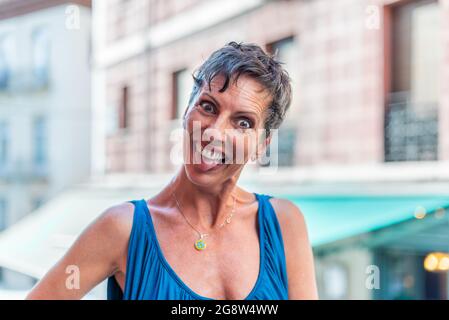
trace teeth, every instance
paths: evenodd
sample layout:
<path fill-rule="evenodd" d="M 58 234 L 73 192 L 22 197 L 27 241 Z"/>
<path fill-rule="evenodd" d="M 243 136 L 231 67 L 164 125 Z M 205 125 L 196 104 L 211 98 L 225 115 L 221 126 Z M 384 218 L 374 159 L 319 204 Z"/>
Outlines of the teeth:
<path fill-rule="evenodd" d="M 197 146 L 196 150 L 199 152 L 205 157 L 211 160 L 216 161 L 221 161 L 223 158 L 222 154 L 219 152 L 215 152 L 207 149 L 199 150 L 198 149 L 201 147 Z"/>
<path fill-rule="evenodd" d="M 202 149 L 204 150 L 200 153 L 204 156 L 210 159 L 217 161 L 222 159 L 222 155 L 219 153 L 204 149 Z"/>

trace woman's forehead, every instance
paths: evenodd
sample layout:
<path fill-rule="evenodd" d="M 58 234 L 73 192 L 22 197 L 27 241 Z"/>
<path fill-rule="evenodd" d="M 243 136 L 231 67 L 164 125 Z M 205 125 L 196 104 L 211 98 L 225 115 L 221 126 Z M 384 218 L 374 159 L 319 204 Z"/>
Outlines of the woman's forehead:
<path fill-rule="evenodd" d="M 210 83 L 210 91 L 207 83 L 204 84 L 200 93 L 201 94 L 207 94 L 224 103 L 230 105 L 235 105 L 240 108 L 247 107 L 253 109 L 258 109 L 261 113 L 271 100 L 270 94 L 264 87 L 264 86 L 254 79 L 245 75 L 241 75 L 236 82 L 231 79 L 228 86 L 224 92 L 220 92 L 225 82 L 225 77 L 221 75 L 217 75 Z"/>

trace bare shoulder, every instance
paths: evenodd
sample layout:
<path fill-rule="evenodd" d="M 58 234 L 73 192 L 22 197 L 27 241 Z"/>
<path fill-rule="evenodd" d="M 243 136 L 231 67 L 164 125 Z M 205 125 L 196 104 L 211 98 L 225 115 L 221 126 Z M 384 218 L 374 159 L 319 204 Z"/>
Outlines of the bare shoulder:
<path fill-rule="evenodd" d="M 78 242 L 83 243 L 83 249 L 90 252 L 97 252 L 97 254 L 101 251 L 105 251 L 105 260 L 110 260 L 115 267 L 121 267 L 123 256 L 126 255 L 129 238 L 132 229 L 134 210 L 134 204 L 127 202 L 123 202 L 109 207 L 99 214 L 81 234 L 78 238 Z"/>
<path fill-rule="evenodd" d="M 306 222 L 303 214 L 299 207 L 291 201 L 287 199 L 273 197 L 268 201 L 270 201 L 276 214 L 278 220 L 283 233 L 284 238 L 298 237 L 306 235 L 307 236 Z"/>
<path fill-rule="evenodd" d="M 134 205 L 128 202 L 124 202 L 112 206 L 103 211 L 97 218 L 93 223 L 97 225 L 96 229 L 100 232 L 107 234 L 113 235 L 116 240 L 125 240 L 129 237 L 132 227 L 134 212 Z"/>
<path fill-rule="evenodd" d="M 303 214 L 299 207 L 290 200 L 277 198 L 272 197 L 270 200 L 280 225 L 284 245 L 287 269 L 288 283 L 288 291 L 289 299 L 318 299 L 315 275 L 313 252 L 309 240 L 305 219 Z"/>
<path fill-rule="evenodd" d="M 106 278 L 120 271 L 123 265 L 123 260 L 126 255 L 129 236 L 132 228 L 133 216 L 133 205 L 130 203 L 123 203 L 109 207 L 105 210 L 93 221 L 84 229 L 67 251 L 55 264 L 36 285 L 28 295 L 26 299 L 80 299 L 95 286 Z M 80 282 L 79 290 L 68 290 L 66 285 L 67 273 L 66 271 L 68 266 L 76 266 L 83 276 Z"/>

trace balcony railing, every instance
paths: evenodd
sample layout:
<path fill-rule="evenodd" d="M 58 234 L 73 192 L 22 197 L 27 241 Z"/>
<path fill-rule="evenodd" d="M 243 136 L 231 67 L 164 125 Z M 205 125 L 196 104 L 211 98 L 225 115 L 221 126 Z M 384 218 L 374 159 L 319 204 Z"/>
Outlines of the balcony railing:
<path fill-rule="evenodd" d="M 290 167 L 295 165 L 296 146 L 297 136 L 297 132 L 298 130 L 296 126 L 286 123 L 284 123 L 278 130 L 272 132 L 272 139 L 270 145 L 269 145 L 263 160 L 261 166 L 265 167 L 269 166 Z"/>
<path fill-rule="evenodd" d="M 14 161 L 9 161 L 0 165 L 0 179 L 2 180 L 19 182 L 20 181 L 28 182 L 38 180 L 44 180 L 48 178 L 49 171 L 49 165 L 44 163 L 40 164 L 34 163 L 30 161 L 25 161 L 18 160 Z"/>
<path fill-rule="evenodd" d="M 44 91 L 48 89 L 50 85 L 47 70 L 43 69 L 36 70 L 28 69 L 21 69 L 13 71 L 7 74 L 0 74 L 0 92 L 14 93 L 13 94 Z"/>
<path fill-rule="evenodd" d="M 438 107 L 437 103 L 422 104 L 418 105 L 410 101 L 409 92 L 399 92 L 391 94 L 389 103 L 387 107 L 385 119 L 385 161 L 432 161 L 438 159 Z"/>
<path fill-rule="evenodd" d="M 295 162 L 296 141 L 297 137 L 297 128 L 293 126 L 287 126 L 283 127 L 281 126 L 278 132 L 278 162 L 279 166 L 294 166 Z"/>

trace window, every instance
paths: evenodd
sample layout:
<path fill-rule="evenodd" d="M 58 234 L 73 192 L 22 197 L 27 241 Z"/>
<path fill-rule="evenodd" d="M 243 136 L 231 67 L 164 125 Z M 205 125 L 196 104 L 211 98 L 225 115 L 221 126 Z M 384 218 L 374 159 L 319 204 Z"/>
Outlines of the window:
<path fill-rule="evenodd" d="M 4 166 L 7 162 L 8 158 L 9 136 L 9 128 L 8 124 L 4 121 L 1 121 L 0 124 L 0 166 Z"/>
<path fill-rule="evenodd" d="M 14 40 L 11 35 L 1 36 L 0 34 L 0 90 L 4 90 L 8 88 L 11 78 L 14 67 L 16 55 L 15 50 Z"/>
<path fill-rule="evenodd" d="M 40 116 L 35 119 L 33 124 L 34 128 L 33 127 L 34 150 L 34 164 L 39 168 L 46 164 L 47 160 L 47 125 L 45 117 Z"/>
<path fill-rule="evenodd" d="M 9 76 L 9 69 L 5 51 L 3 41 L 0 41 L 0 89 L 4 89 L 7 88 L 8 84 Z"/>
<path fill-rule="evenodd" d="M 387 104 L 385 122 L 385 161 L 417 161 L 438 160 L 438 111 L 440 66 L 442 49 L 441 42 L 441 9 L 437 1 L 432 0 L 409 1 L 400 5 L 391 7 L 391 19 L 390 42 L 386 47 L 390 47 L 388 63 L 391 77 L 387 99 Z"/>
<path fill-rule="evenodd" d="M 276 59 L 282 62 L 284 67 L 287 71 L 291 79 L 292 91 L 292 101 L 290 109 L 297 109 L 296 97 L 298 88 L 299 62 L 298 56 L 299 52 L 298 53 L 299 48 L 296 41 L 294 37 L 289 37 L 267 45 L 267 51 L 273 54 L 276 54 Z M 296 112 L 289 110 L 290 116 L 286 117 L 285 121 L 290 122 L 288 121 L 295 122 L 295 118 Z"/>
<path fill-rule="evenodd" d="M 7 226 L 7 214 L 6 209 L 7 211 L 6 204 L 6 200 L 1 198 L 0 199 L 0 231 L 5 230 Z"/>
<path fill-rule="evenodd" d="M 292 93 L 292 100 L 291 105 L 288 111 L 288 115 L 278 131 L 278 136 L 277 153 L 278 151 L 277 161 L 279 166 L 290 166 L 294 165 L 295 160 L 296 133 L 297 129 L 296 125 L 298 120 L 298 114 L 297 110 L 298 106 L 295 97 L 297 96 L 299 67 L 297 55 L 298 55 L 298 47 L 294 37 L 289 37 L 267 45 L 267 51 L 272 54 L 276 54 L 276 59 L 283 63 L 283 67 L 287 70 L 291 79 Z M 272 150 L 270 148 L 267 153 L 271 154 Z"/>
<path fill-rule="evenodd" d="M 35 30 L 32 35 L 33 41 L 33 73 L 36 80 L 38 86 L 44 86 L 48 85 L 49 81 L 50 57 L 50 39 L 48 29 L 42 27 Z"/>
<path fill-rule="evenodd" d="M 179 119 L 183 117 L 184 112 L 188 105 L 188 102 L 193 85 L 193 80 L 191 75 L 187 69 L 183 69 L 178 71 L 173 74 L 173 104 L 171 118 L 174 119 Z"/>
<path fill-rule="evenodd" d="M 439 78 L 438 73 L 442 50 L 441 45 L 440 8 L 436 1 L 423 0 L 412 2 L 392 9 L 392 92 L 410 92 L 410 99 L 413 103 L 412 107 L 425 107 L 427 103 L 436 103 L 438 99 Z"/>
<path fill-rule="evenodd" d="M 119 110 L 119 127 L 120 129 L 124 129 L 128 127 L 129 123 L 128 122 L 129 112 L 128 107 L 129 109 L 129 88 L 126 86 L 122 88 L 121 99 Z"/>

